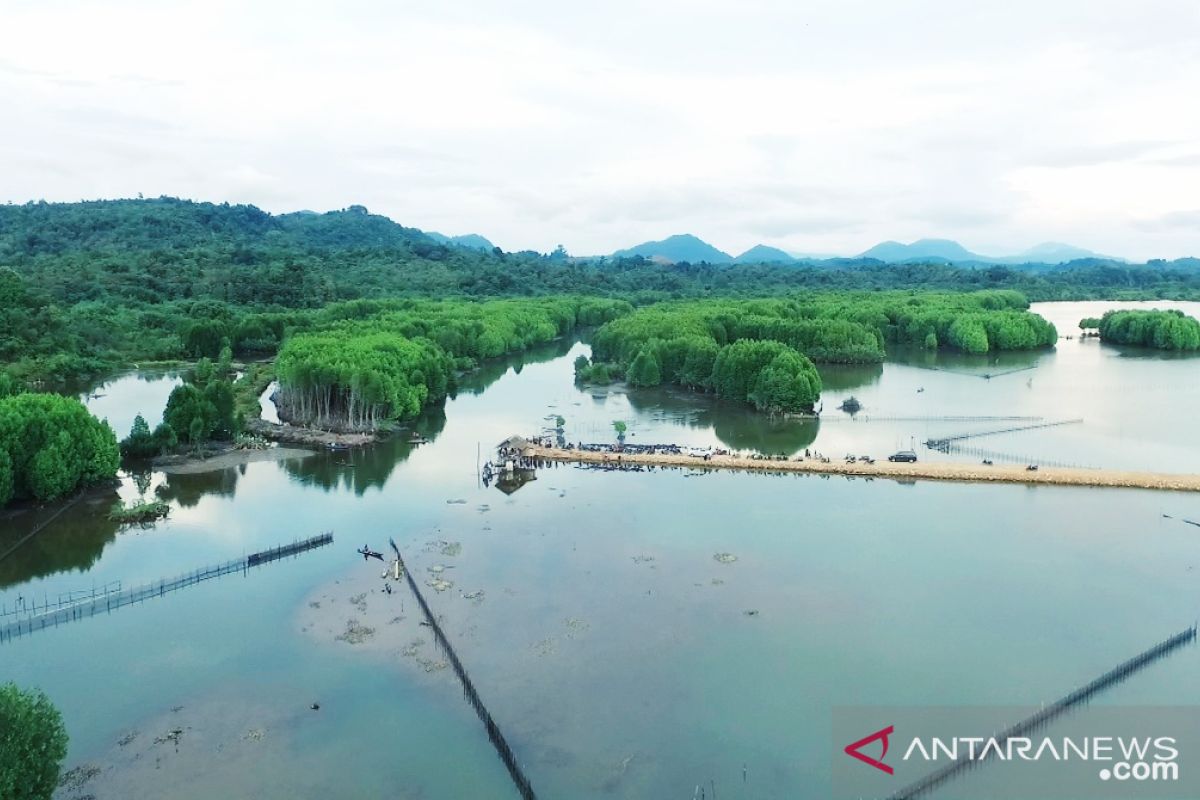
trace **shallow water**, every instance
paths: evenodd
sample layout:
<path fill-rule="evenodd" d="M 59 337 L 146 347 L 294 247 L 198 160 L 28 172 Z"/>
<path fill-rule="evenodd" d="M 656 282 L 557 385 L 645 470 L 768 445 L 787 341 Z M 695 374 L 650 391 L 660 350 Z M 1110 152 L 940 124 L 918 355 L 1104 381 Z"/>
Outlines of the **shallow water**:
<path fill-rule="evenodd" d="M 897 354 L 905 363 L 827 370 L 822 421 L 776 421 L 683 392 L 576 388 L 570 363 L 587 346 L 563 342 L 481 370 L 454 399 L 415 423 L 432 444 L 411 446 L 404 435 L 369 449 L 188 476 L 126 476 L 119 492 L 127 499 L 161 484 L 172 515 L 154 528 L 119 531 L 101 518 L 112 497 L 103 494 L 73 508 L 0 566 L 0 605 L 121 581 L 127 587 L 328 530 L 336 532 L 334 546 L 0 646 L 0 678 L 44 687 L 63 711 L 72 736 L 68 766 L 94 761 L 105 769 L 88 788 L 99 797 L 504 797 L 512 794 L 503 769 L 448 669 L 428 673 L 400 650 L 416 638 L 430 639 L 406 593 L 382 595 L 378 561 L 364 564 L 353 548 L 394 537 L 422 582 L 439 563 L 455 588 L 426 595 L 541 797 L 684 797 L 710 780 L 722 797 L 828 797 L 831 708 L 859 704 L 1033 704 L 1052 699 L 1194 621 L 1200 529 L 1200 497 L 1143 491 L 918 483 L 675 471 L 601 473 L 560 465 L 509 495 L 478 483 L 477 464 L 511 433 L 533 433 L 561 413 L 569 441 L 611 441 L 614 418 L 629 422 L 631 442 L 674 442 L 776 452 L 874 453 L 942 434 L 1006 424 L 911 420 L 934 415 L 1084 417 L 1079 425 L 982 438 L 979 447 L 1071 463 L 1197 471 L 1200 428 L 1193 423 L 1199 362 L 1072 340 L 1050 353 L 989 359 Z M 1200 703 L 1196 649 L 1190 647 L 1101 697 L 1103 703 Z M 336 640 L 313 623 L 315 600 L 334 621 L 362 616 L 348 599 L 365 588 L 371 613 L 405 617 L 360 646 Z M 1092 304 L 1052 304 L 1041 309 L 1066 333 Z M 143 381 L 127 377 L 106 387 L 112 415 L 125 411 L 121 386 L 141 391 Z M 855 422 L 833 408 L 851 393 L 867 406 Z M 177 724 L 184 731 L 178 747 L 152 742 Z M 438 539 L 461 543 L 461 555 L 445 555 L 427 544 Z M 1028 365 L 1037 368 L 984 380 L 977 374 Z M 4 540 L 31 522 L 17 517 Z"/>

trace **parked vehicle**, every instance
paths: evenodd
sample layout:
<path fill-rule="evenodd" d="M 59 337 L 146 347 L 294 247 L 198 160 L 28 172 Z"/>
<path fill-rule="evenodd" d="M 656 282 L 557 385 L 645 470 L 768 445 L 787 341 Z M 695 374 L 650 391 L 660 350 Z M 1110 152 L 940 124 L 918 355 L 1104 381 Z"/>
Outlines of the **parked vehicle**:
<path fill-rule="evenodd" d="M 910 450 L 901 450 L 887 457 L 890 462 L 898 462 L 915 463 L 918 459 L 916 453 Z"/>

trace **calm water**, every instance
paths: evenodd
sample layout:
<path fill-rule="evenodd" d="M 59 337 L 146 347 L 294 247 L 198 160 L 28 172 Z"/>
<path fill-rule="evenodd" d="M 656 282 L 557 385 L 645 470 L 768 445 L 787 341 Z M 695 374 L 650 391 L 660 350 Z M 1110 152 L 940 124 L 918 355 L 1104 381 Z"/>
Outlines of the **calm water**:
<path fill-rule="evenodd" d="M 118 492 L 126 499 L 157 490 L 173 505 L 170 519 L 150 529 L 118 531 L 102 518 L 115 493 L 77 506 L 0 565 L 0 604 L 120 582 L 127 587 L 333 529 L 334 546 L 0 646 L 0 678 L 43 687 L 63 710 L 72 738 L 68 764 L 97 763 L 96 797 L 508 797 L 507 777 L 449 670 L 427 673 L 401 652 L 405 643 L 424 636 L 404 592 L 386 597 L 353 549 L 365 541 L 380 550 L 393 535 L 417 574 L 444 563 L 456 587 L 426 594 L 542 797 L 690 797 L 696 785 L 714 782 L 720 797 L 828 797 L 830 708 L 840 705 L 1036 704 L 1061 694 L 1194 621 L 1200 602 L 1200 527 L 1200 499 L 1191 495 L 1045 487 L 985 486 L 665 471 L 632 474 L 549 468 L 510 495 L 477 483 L 477 456 L 511 433 L 532 433 L 561 413 L 570 440 L 610 440 L 614 418 L 629 422 L 631 442 L 669 441 L 775 452 L 873 453 L 934 436 L 1022 423 L 932 421 L 937 416 L 1083 417 L 1080 424 L 970 441 L 1021 460 L 1197 471 L 1200 448 L 1198 361 L 1120 350 L 1076 338 L 1051 353 L 976 359 L 903 354 L 882 367 L 827 370 L 822 421 L 775 421 L 687 394 L 575 387 L 570 363 L 587 346 L 565 342 L 482 370 L 459 396 L 415 424 L 434 443 L 415 447 L 399 439 L 365 450 L 188 476 L 128 475 Z M 1198 649 L 1191 647 L 1102 697 L 1112 703 L 1200 704 Z M 368 605 L 405 617 L 357 647 L 312 630 L 313 598 L 356 617 L 347 599 L 366 580 Z M 106 386 L 103 412 L 123 431 L 139 410 L 153 424 L 174 379 L 125 377 Z M 1039 307 L 1066 335 L 1080 318 L 1117 305 L 1072 303 Z M 855 421 L 834 408 L 850 393 L 866 406 Z M 36 521 L 32 516 L 6 520 L 2 544 Z M 426 546 L 435 539 L 461 543 L 461 555 L 448 556 Z M 152 739 L 186 727 L 178 747 Z"/>

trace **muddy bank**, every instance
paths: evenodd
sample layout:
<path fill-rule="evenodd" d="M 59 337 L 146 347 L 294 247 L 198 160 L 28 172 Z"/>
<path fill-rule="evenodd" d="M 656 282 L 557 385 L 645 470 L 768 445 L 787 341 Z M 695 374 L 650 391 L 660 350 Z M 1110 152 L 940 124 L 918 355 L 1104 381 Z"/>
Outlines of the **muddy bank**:
<path fill-rule="evenodd" d="M 246 422 L 247 431 L 267 439 L 281 443 L 301 445 L 320 448 L 337 447 L 357 447 L 373 443 L 378 439 L 375 433 L 338 433 L 295 426 L 288 423 L 276 424 L 260 419 L 253 419 Z"/>
<path fill-rule="evenodd" d="M 264 461 L 277 461 L 304 458 L 314 455 L 314 451 L 308 449 L 289 447 L 270 447 L 263 449 L 231 449 L 205 457 L 196 457 L 184 455 L 176 455 L 159 458 L 153 462 L 154 468 L 169 474 L 196 474 L 224 469 L 243 464 Z"/>
<path fill-rule="evenodd" d="M 1021 466 L 999 465 L 978 465 L 948 462 L 895 463 L 884 461 L 873 463 L 822 462 L 814 460 L 792 461 L 757 460 L 733 456 L 714 455 L 707 460 L 696 456 L 665 454 L 614 454 L 552 448 L 533 448 L 532 456 L 549 460 L 583 463 L 626 463 L 706 469 L 732 469 L 769 472 L 791 472 L 908 479 L 922 479 L 987 483 L 1015 483 L 1200 492 L 1200 475 L 1072 468 L 1043 467 L 1033 472 Z"/>
<path fill-rule="evenodd" d="M 132 798 L 178 798 L 186 800 L 215 797 L 278 796 L 296 798 L 326 798 L 339 779 L 332 774 L 324 787 L 315 783 L 314 776 L 295 769 L 281 771 L 278 766 L 292 760 L 297 741 L 329 729 L 328 712 L 315 697 L 300 688 L 289 688 L 268 699 L 257 699 L 247 692 L 227 693 L 185 700 L 117 732 L 109 746 L 87 759 L 65 765 L 54 800 L 128 800 Z M 396 797 L 414 796 L 398 788 Z"/>
<path fill-rule="evenodd" d="M 308 596 L 298 616 L 297 624 L 301 632 L 323 643 L 352 648 L 362 653 L 372 653 L 393 661 L 404 662 L 419 672 L 437 673 L 449 667 L 408 588 L 402 572 L 398 572 L 394 556 L 384 561 L 370 559 L 351 569 L 340 579 L 319 588 Z M 470 605 L 483 602 L 484 591 L 456 586 L 456 559 L 461 553 L 461 543 L 432 539 L 414 553 L 419 562 L 410 564 L 417 581 L 431 597 L 445 594 Z"/>

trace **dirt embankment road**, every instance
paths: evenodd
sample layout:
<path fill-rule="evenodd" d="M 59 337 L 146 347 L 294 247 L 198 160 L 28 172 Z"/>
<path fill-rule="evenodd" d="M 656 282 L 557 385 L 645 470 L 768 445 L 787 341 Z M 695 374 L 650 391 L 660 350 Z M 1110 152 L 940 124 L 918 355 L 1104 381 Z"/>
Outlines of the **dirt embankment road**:
<path fill-rule="evenodd" d="M 758 460 L 732 456 L 712 456 L 709 460 L 687 455 L 659 454 L 620 454 L 621 463 L 688 467 L 700 469 L 733 469 L 769 472 L 788 472 L 910 479 L 999 483 L 1039 484 L 1112 488 L 1132 488 L 1200 492 L 1200 475 L 1094 469 L 1041 467 L 1034 472 L 1021 466 L 999 465 L 979 465 L 949 462 L 894 463 L 881 460 L 873 464 L 834 462 L 827 463 L 815 460 L 793 461 Z M 619 455 L 552 448 L 536 448 L 534 455 L 544 459 L 581 463 L 616 463 Z"/>

